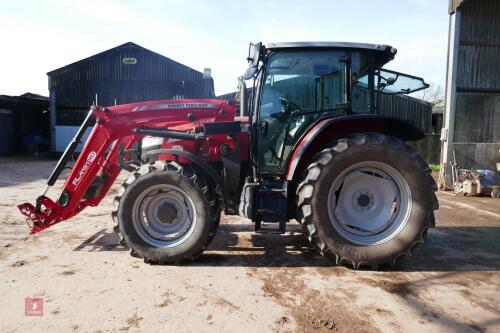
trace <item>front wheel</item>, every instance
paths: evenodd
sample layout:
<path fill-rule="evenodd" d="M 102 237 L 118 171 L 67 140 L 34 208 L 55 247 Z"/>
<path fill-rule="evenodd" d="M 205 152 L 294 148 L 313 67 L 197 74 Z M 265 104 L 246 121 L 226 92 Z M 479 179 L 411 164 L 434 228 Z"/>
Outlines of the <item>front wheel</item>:
<path fill-rule="evenodd" d="M 144 258 L 145 262 L 156 263 L 173 263 L 178 264 L 196 259 L 213 239 L 220 219 L 220 207 L 214 187 L 203 175 L 190 166 L 182 165 L 172 161 L 166 162 L 160 162 L 153 164 L 145 164 L 124 183 L 115 201 L 117 209 L 112 215 L 116 223 L 115 231 L 122 238 L 121 242 L 129 248 L 132 255 Z"/>
<path fill-rule="evenodd" d="M 419 243 L 425 239 L 428 228 L 434 225 L 434 211 L 438 206 L 434 192 L 437 188 L 427 164 L 421 160 L 415 151 L 397 138 L 375 133 L 352 134 L 335 142 L 331 146 L 318 154 L 305 172 L 304 177 L 297 190 L 298 204 L 298 214 L 304 232 L 313 245 L 317 247 L 321 253 L 333 259 L 339 264 L 348 264 L 356 268 L 363 265 L 375 268 L 384 264 L 395 264 L 397 259 L 408 253 Z"/>

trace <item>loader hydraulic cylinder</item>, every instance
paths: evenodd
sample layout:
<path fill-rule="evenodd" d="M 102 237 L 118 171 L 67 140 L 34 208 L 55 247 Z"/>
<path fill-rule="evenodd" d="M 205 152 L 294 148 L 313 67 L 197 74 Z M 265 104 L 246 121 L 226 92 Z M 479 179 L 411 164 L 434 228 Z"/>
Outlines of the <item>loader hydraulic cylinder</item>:
<path fill-rule="evenodd" d="M 47 183 L 48 186 L 53 186 L 56 181 L 69 160 L 75 151 L 86 130 L 92 122 L 93 118 L 93 108 L 91 108 L 88 113 L 84 121 L 74 137 L 62 155 L 53 171 L 49 177 Z"/>

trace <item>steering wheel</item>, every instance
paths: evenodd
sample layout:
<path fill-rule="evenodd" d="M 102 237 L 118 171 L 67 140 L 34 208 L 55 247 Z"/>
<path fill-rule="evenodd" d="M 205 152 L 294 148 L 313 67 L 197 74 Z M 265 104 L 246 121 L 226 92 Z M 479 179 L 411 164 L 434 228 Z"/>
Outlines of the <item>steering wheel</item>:
<path fill-rule="evenodd" d="M 294 110 L 301 112 L 303 111 L 302 107 L 295 103 L 284 98 L 280 97 L 280 102 L 283 104 L 286 115 L 287 114 L 291 113 Z"/>

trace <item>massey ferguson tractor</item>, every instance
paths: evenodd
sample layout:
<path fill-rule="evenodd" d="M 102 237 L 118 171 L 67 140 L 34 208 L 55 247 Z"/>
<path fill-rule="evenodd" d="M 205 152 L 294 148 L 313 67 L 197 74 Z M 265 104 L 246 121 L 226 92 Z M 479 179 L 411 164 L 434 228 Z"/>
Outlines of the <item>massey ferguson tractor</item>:
<path fill-rule="evenodd" d="M 25 203 L 17 206 L 27 218 L 32 235 L 76 215 L 85 208 L 99 205 L 123 168 L 131 173 L 114 199 L 115 209 L 111 215 L 116 224 L 114 230 L 133 255 L 143 258 L 148 263 L 184 263 L 198 258 L 214 238 L 223 210 L 225 215 L 238 215 L 250 219 L 259 233 L 285 233 L 287 221 L 296 220 L 301 224 L 304 235 L 319 252 L 338 263 L 355 268 L 362 266 L 375 268 L 388 264 L 392 265 L 426 239 L 427 229 L 435 225 L 434 212 L 439 206 L 434 193 L 437 189 L 429 167 L 406 142 L 423 138 L 421 131 L 403 120 L 381 115 L 380 102 L 382 94 L 406 94 L 428 87 L 423 79 L 381 68 L 397 54 L 392 46 L 334 42 L 250 44 L 247 71 L 239 80 L 239 91 L 235 100 L 161 100 L 108 107 L 96 106 L 91 108 L 84 122 L 60 159 L 35 205 Z M 49 187 L 54 185 L 89 126 L 93 128 L 56 201 L 45 196 Z M 252 86 L 247 89 L 244 81 L 250 81 Z"/>

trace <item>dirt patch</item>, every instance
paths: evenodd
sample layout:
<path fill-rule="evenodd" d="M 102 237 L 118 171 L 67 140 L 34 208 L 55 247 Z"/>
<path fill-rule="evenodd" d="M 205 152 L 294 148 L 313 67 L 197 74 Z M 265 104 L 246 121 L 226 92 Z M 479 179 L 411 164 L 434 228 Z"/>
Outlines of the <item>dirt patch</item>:
<path fill-rule="evenodd" d="M 335 266 L 331 267 L 319 267 L 316 269 L 317 273 L 318 273 L 323 276 L 328 278 L 333 276 L 340 277 L 347 275 L 350 271 L 351 270 L 347 268 L 342 266 Z"/>
<path fill-rule="evenodd" d="M 156 305 L 156 307 L 165 307 L 172 303 L 171 297 L 174 295 L 169 291 L 168 291 L 163 294 L 164 298 L 163 302 L 159 304 Z"/>
<path fill-rule="evenodd" d="M 407 281 L 395 281 L 383 279 L 375 279 L 363 277 L 358 278 L 363 282 L 373 287 L 376 287 L 384 290 L 390 293 L 398 295 L 404 297 L 408 295 L 412 295 L 417 296 L 417 292 L 411 287 L 411 283 Z"/>
<path fill-rule="evenodd" d="M 366 316 L 354 314 L 363 312 L 353 309 L 348 299 L 331 293 L 310 288 L 300 277 L 298 268 L 294 272 L 284 272 L 276 270 L 269 274 L 264 274 L 254 271 L 254 274 L 263 280 L 264 284 L 262 288 L 265 296 L 272 297 L 281 305 L 285 307 L 289 310 L 297 325 L 297 331 L 304 332 L 328 332 L 332 330 L 342 332 L 379 332 L 370 321 L 365 318 Z M 282 325 L 286 322 L 278 320 L 278 325 Z M 349 307 L 345 305 L 349 303 Z"/>
<path fill-rule="evenodd" d="M 392 311 L 380 308 L 375 308 L 375 312 L 380 315 L 389 317 L 390 316 L 394 315 L 394 313 Z"/>
<path fill-rule="evenodd" d="M 73 233 L 65 233 L 63 237 L 62 238 L 63 242 L 68 243 L 73 243 L 76 241 L 80 241 L 84 240 L 81 234 Z"/>
<path fill-rule="evenodd" d="M 500 316 L 500 310 L 493 304 L 491 304 L 482 300 L 478 298 L 479 297 L 468 290 L 462 290 L 464 289 L 458 291 L 463 295 L 464 299 L 465 298 L 472 303 L 498 316 Z"/>
<path fill-rule="evenodd" d="M 290 323 L 290 319 L 288 317 L 284 316 L 280 317 L 277 321 L 276 319 L 275 324 L 279 327 L 285 326 L 286 324 Z"/>
<path fill-rule="evenodd" d="M 18 260 L 11 264 L 11 267 L 20 267 L 25 265 L 29 262 L 28 261 L 22 260 Z"/>
<path fill-rule="evenodd" d="M 230 310 L 240 310 L 240 308 L 233 303 L 228 300 L 220 297 L 215 300 L 215 304 L 229 309 Z"/>
<path fill-rule="evenodd" d="M 142 320 L 143 320 L 143 317 L 139 317 L 137 313 L 137 312 L 132 316 L 127 319 L 127 325 L 122 328 L 120 328 L 120 330 L 125 331 L 127 331 L 131 329 L 132 328 L 139 328 L 139 325 Z"/>
<path fill-rule="evenodd" d="M 66 270 L 61 273 L 61 275 L 66 276 L 74 275 L 78 270 L 76 269 L 74 270 Z"/>

